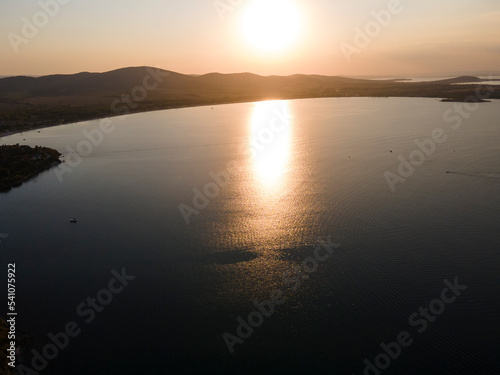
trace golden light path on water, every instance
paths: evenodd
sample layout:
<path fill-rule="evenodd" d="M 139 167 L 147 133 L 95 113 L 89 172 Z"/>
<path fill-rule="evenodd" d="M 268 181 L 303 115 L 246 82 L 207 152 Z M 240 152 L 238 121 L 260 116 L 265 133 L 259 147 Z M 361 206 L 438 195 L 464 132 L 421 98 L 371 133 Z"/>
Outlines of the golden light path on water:
<path fill-rule="evenodd" d="M 293 101 L 267 101 L 252 104 L 245 121 L 245 128 L 242 134 L 244 149 L 238 162 L 238 170 L 224 191 L 222 199 L 214 201 L 215 220 L 206 221 L 203 239 L 218 256 L 228 261 L 216 266 L 221 280 L 220 298 L 233 301 L 266 296 L 274 289 L 283 287 L 283 275 L 295 266 L 296 262 L 308 257 L 321 233 L 318 228 L 319 213 L 318 203 L 310 197 L 316 195 L 316 185 L 310 185 L 312 169 L 308 160 L 307 147 L 297 138 L 301 132 Z"/>
<path fill-rule="evenodd" d="M 275 290 L 286 290 L 287 286 L 284 282 L 284 275 L 292 271 L 302 260 L 311 255 L 318 238 L 321 234 L 318 223 L 321 202 L 310 198 L 317 196 L 317 185 L 310 185 L 312 169 L 308 157 L 308 145 L 300 140 L 301 130 L 294 103 L 289 101 L 268 101 L 254 103 L 247 114 L 245 131 L 242 135 L 246 152 L 240 161 L 240 171 L 229 186 L 219 211 L 221 219 L 210 223 L 208 236 L 212 249 L 217 249 L 218 256 L 229 261 L 215 267 L 220 284 L 215 296 L 226 304 L 238 302 L 244 304 L 253 299 L 266 299 Z"/>
<path fill-rule="evenodd" d="M 255 103 L 248 120 L 248 146 L 252 151 L 248 166 L 249 175 L 246 198 L 243 203 L 244 211 L 248 213 L 239 223 L 245 226 L 247 233 L 252 233 L 255 243 L 262 249 L 280 249 L 295 245 L 302 242 L 301 224 L 305 217 L 303 210 L 305 197 L 303 193 L 305 172 L 302 165 L 297 165 L 295 155 L 298 151 L 294 139 L 296 130 L 296 120 L 290 101 L 267 101 Z"/>
<path fill-rule="evenodd" d="M 256 103 L 249 121 L 249 147 L 252 152 L 252 165 L 255 178 L 260 183 L 262 192 L 263 193 L 275 192 L 280 187 L 283 182 L 283 177 L 289 165 L 290 160 L 292 123 L 290 112 L 289 103 L 285 101 L 268 101 Z"/>

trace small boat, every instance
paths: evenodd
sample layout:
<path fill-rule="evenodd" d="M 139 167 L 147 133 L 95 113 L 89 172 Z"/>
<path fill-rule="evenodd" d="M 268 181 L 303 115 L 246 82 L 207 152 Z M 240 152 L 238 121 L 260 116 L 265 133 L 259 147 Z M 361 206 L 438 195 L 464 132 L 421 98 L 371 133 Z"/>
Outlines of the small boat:
<path fill-rule="evenodd" d="M 75 218 L 74 218 L 70 220 L 70 223 L 77 223 L 77 219 Z"/>

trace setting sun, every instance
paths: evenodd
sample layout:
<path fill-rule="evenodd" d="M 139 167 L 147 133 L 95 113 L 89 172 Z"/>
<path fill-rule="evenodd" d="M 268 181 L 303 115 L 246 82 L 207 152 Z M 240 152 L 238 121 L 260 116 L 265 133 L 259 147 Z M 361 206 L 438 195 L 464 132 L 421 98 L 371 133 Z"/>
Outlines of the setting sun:
<path fill-rule="evenodd" d="M 255 47 L 262 50 L 271 51 L 281 50 L 289 46 L 297 39 L 300 29 L 300 14 L 296 4 L 291 1 L 281 0 L 257 0 L 252 2 L 244 9 L 241 22 L 244 35 L 249 42 Z"/>

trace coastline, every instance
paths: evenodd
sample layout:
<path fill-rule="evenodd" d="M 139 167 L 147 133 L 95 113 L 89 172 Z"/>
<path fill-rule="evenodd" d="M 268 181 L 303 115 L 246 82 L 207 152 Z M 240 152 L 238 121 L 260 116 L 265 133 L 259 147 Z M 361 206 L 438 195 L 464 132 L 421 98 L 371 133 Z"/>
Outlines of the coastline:
<path fill-rule="evenodd" d="M 216 106 L 231 104 L 249 103 L 274 100 L 288 100 L 309 99 L 332 98 L 358 98 L 362 97 L 369 98 L 418 98 L 437 99 L 444 103 L 449 102 L 466 102 L 468 98 L 447 98 L 440 96 L 408 96 L 404 95 L 400 96 L 388 95 L 390 96 L 378 95 L 357 95 L 343 96 L 339 95 L 331 96 L 321 96 L 315 95 L 313 96 L 287 97 L 243 99 L 241 100 L 216 101 L 207 103 L 200 103 L 186 104 L 175 106 L 170 106 L 154 108 L 147 108 L 134 110 L 126 114 L 120 114 L 111 112 L 106 115 L 90 116 L 85 116 L 67 121 L 50 123 L 32 126 L 25 124 L 26 128 L 15 130 L 11 130 L 4 132 L 0 131 L 0 145 L 3 138 L 13 135 L 36 130 L 40 130 L 62 125 L 66 125 L 89 121 L 101 120 L 107 118 L 112 118 L 129 115 L 159 111 L 199 107 Z M 477 103 L 488 103 L 495 99 L 500 100 L 499 98 L 487 98 L 490 100 L 478 100 Z"/>
<path fill-rule="evenodd" d="M 58 151 L 47 147 L 38 146 L 32 147 L 25 145 L 6 145 L 0 147 L 0 193 L 7 192 L 16 187 L 19 186 L 37 176 L 42 172 L 55 166 L 61 163 L 60 157 L 63 155 Z"/>
<path fill-rule="evenodd" d="M 249 100 L 220 102 L 197 104 L 190 104 L 175 106 L 168 106 L 164 108 L 151 108 L 147 109 L 130 111 L 130 113 L 124 114 L 120 114 L 111 112 L 106 115 L 87 117 L 83 117 L 62 122 L 56 123 L 49 123 L 41 125 L 37 125 L 17 130 L 11 130 L 4 132 L 0 131 L 0 140 L 5 137 L 26 132 L 32 132 L 30 131 L 45 129 L 57 126 L 75 124 L 82 122 L 93 121 L 109 118 L 114 118 L 118 117 L 150 112 L 170 110 L 189 108 L 212 106 L 216 106 L 230 104 L 249 103 L 270 100 L 282 100 L 305 99 L 309 98 L 290 98 L 282 99 L 278 98 L 274 99 Z"/>

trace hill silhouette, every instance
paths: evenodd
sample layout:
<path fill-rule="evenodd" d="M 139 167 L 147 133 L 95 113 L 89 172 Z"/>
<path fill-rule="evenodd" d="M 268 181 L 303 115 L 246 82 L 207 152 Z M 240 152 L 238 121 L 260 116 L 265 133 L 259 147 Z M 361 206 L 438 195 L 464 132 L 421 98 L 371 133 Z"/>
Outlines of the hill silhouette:
<path fill-rule="evenodd" d="M 333 76 L 307 75 L 298 74 L 289 76 L 261 76 L 250 73 L 225 74 L 213 73 L 196 76 L 148 67 L 129 67 L 102 73 L 85 72 L 74 74 L 37 77 L 18 76 L 0 79 L 0 133 L 12 132 L 40 127 L 136 112 L 192 106 L 277 99 L 366 96 L 381 97 L 393 96 L 446 98 L 456 100 L 462 100 L 474 94 L 475 87 L 466 85 L 453 85 L 457 83 L 472 82 L 480 83 L 482 79 L 467 76 L 438 81 L 417 83 L 402 81 L 357 79 Z M 492 98 L 500 98 L 498 89 L 493 94 Z"/>

